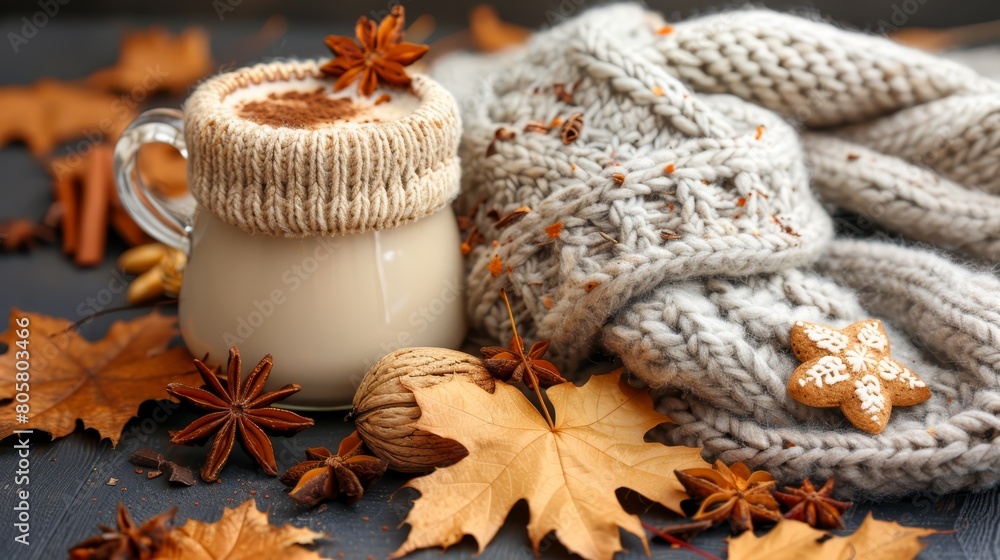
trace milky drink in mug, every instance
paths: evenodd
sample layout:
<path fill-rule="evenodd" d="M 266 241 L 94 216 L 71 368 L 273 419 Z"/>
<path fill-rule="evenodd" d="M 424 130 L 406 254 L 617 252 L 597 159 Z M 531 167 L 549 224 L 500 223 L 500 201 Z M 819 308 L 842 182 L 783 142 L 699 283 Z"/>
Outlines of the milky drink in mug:
<path fill-rule="evenodd" d="M 115 150 L 116 179 L 123 202 L 138 223 L 156 239 L 189 252 L 179 304 L 180 330 L 191 353 L 214 364 L 224 363 L 230 346 L 237 345 L 247 363 L 273 353 L 275 364 L 268 388 L 298 382 L 304 390 L 285 401 L 289 406 L 322 408 L 347 407 L 364 372 L 386 353 L 404 346 L 458 347 L 464 336 L 460 240 L 450 203 L 460 187 L 457 148 L 461 127 L 455 101 L 441 86 L 424 76 L 415 76 L 411 90 L 380 90 L 368 99 L 352 91 L 334 93 L 314 61 L 263 64 L 218 76 L 199 85 L 180 111 L 160 109 L 142 114 L 123 134 Z M 190 197 L 165 200 L 147 189 L 135 172 L 138 149 L 145 142 L 169 143 L 186 155 Z"/>

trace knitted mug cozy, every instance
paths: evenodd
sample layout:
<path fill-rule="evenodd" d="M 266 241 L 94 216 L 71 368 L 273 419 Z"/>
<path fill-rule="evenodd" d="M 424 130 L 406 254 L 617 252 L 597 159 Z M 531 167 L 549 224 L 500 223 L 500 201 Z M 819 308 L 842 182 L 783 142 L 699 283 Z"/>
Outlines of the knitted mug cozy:
<path fill-rule="evenodd" d="M 324 78 L 317 61 L 290 61 L 261 64 L 217 76 L 199 85 L 185 104 L 185 139 L 189 153 L 187 181 L 200 207 L 246 232 L 295 237 L 315 235 L 337 235 L 393 228 L 429 215 L 447 206 L 459 190 L 459 162 L 456 154 L 461 127 L 455 100 L 444 88 L 429 78 L 415 75 L 410 93 L 388 91 L 388 103 L 338 93 L 344 118 L 331 122 L 338 106 L 319 107 L 326 118 L 310 120 L 301 105 L 310 94 L 332 95 L 332 81 Z M 284 115 L 266 114 L 267 119 L 247 118 L 246 103 L 287 104 L 290 111 Z"/>
<path fill-rule="evenodd" d="M 524 336 L 550 338 L 555 361 L 569 372 L 596 349 L 620 356 L 629 371 L 656 390 L 661 408 L 675 422 L 660 434 L 668 443 L 704 446 L 707 457 L 764 468 L 785 481 L 834 477 L 843 491 L 878 496 L 921 490 L 983 489 L 1000 481 L 1000 280 L 974 266 L 961 266 L 930 251 L 871 240 L 834 239 L 832 221 L 814 197 L 859 212 L 907 236 L 988 259 L 1000 259 L 1000 182 L 993 170 L 1000 155 L 1000 87 L 965 68 L 883 40 L 768 11 L 735 11 L 664 27 L 662 19 L 635 6 L 621 5 L 593 10 L 537 36 L 520 51 L 486 59 L 463 55 L 441 61 L 434 74 L 458 96 L 466 124 L 462 144 L 464 203 L 484 202 L 475 220 L 486 241 L 471 252 L 467 306 L 473 324 L 500 339 L 510 330 L 496 291 L 505 286 L 514 291 Z M 842 326 L 875 316 L 883 318 L 895 358 L 925 380 L 933 395 L 925 404 L 895 409 L 887 428 L 877 436 L 852 428 L 838 410 L 806 407 L 788 396 L 785 385 L 798 363 L 789 350 L 789 331 L 798 320 Z M 584 124 L 577 139 L 564 142 L 557 125 L 578 112 Z M 532 210 L 517 222 L 497 229 L 488 210 L 504 215 L 523 204 Z M 802 124 L 801 132 L 771 110 Z"/>

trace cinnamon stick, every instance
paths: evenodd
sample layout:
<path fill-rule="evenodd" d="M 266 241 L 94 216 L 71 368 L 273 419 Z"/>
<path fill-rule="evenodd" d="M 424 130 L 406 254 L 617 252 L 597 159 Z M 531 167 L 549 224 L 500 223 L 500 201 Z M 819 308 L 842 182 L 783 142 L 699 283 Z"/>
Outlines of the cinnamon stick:
<path fill-rule="evenodd" d="M 68 255 L 75 253 L 78 242 L 78 197 L 74 177 L 67 173 L 60 173 L 55 177 L 54 188 L 54 198 L 61 208 L 60 219 L 63 241 L 62 245 L 64 253 Z"/>
<path fill-rule="evenodd" d="M 79 243 L 75 257 L 76 264 L 80 266 L 94 266 L 103 261 L 107 232 L 108 216 L 110 205 L 108 183 L 113 181 L 112 172 L 112 152 L 110 147 L 105 145 L 96 145 L 91 148 L 87 170 L 83 180 L 79 235 Z"/>

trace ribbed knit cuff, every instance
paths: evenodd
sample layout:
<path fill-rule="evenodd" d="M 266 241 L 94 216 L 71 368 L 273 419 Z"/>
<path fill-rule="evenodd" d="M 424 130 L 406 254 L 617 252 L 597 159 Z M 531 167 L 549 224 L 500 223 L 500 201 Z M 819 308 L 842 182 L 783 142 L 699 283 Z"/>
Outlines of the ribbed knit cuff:
<path fill-rule="evenodd" d="M 303 89 L 315 86 L 315 79 L 323 77 L 317 61 L 289 61 L 256 65 L 212 78 L 199 86 L 185 104 L 185 137 L 188 153 L 188 183 L 200 207 L 247 232 L 292 237 L 316 235 L 336 235 L 393 228 L 432 214 L 449 204 L 459 191 L 459 163 L 456 155 L 461 129 L 457 106 L 451 95 L 441 86 L 425 76 L 414 76 L 411 93 L 419 99 L 419 107 L 400 118 L 364 124 L 334 125 L 308 129 L 270 126 L 242 118 L 225 99 L 236 91 L 268 82 L 303 82 Z"/>

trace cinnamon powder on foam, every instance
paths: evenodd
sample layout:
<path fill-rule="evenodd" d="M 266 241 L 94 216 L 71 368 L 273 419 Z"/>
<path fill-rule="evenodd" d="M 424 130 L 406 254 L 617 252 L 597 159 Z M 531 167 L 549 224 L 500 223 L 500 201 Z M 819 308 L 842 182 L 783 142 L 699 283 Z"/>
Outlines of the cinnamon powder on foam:
<path fill-rule="evenodd" d="M 266 99 L 247 101 L 241 104 L 238 110 L 240 116 L 255 123 L 277 127 L 286 127 L 308 129 L 333 122 L 352 119 L 365 111 L 366 107 L 349 98 L 330 98 L 323 87 L 309 92 L 293 91 L 269 94 Z M 377 122 L 379 119 L 370 119 Z M 367 120 L 360 122 L 371 122 Z"/>

